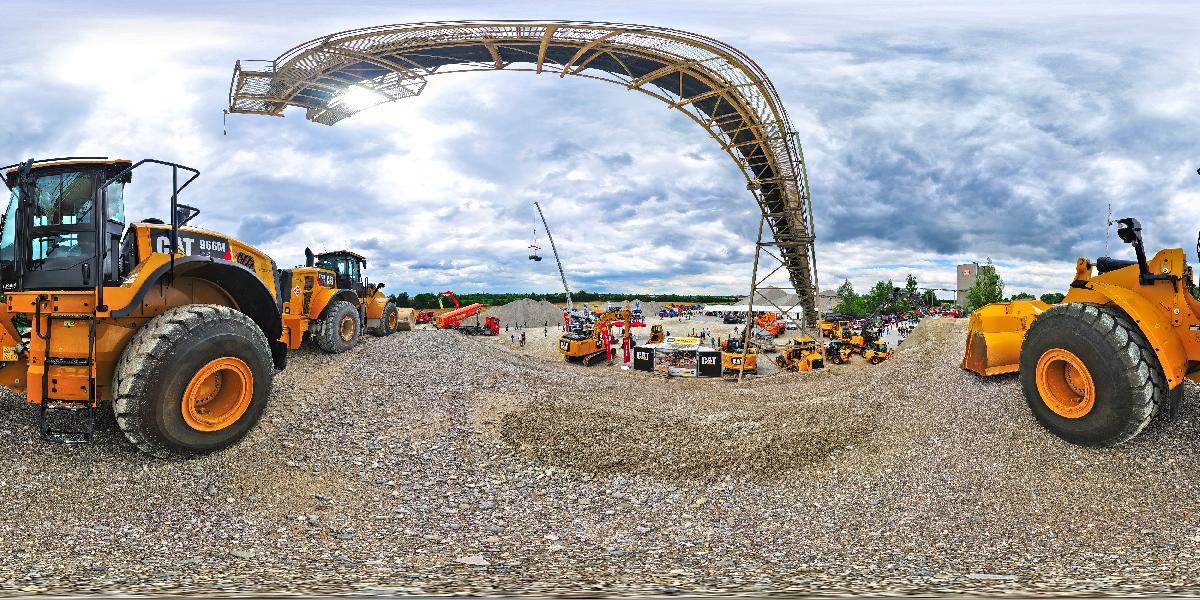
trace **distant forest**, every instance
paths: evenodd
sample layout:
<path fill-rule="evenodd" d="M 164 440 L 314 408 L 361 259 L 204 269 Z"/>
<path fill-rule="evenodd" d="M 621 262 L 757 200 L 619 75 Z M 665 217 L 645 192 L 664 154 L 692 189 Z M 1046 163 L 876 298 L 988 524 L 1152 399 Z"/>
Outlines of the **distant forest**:
<path fill-rule="evenodd" d="M 583 290 L 571 294 L 573 302 L 615 301 L 630 301 L 639 299 L 645 302 L 719 304 L 733 303 L 735 298 L 730 296 L 664 294 L 626 294 L 595 292 Z M 461 304 L 479 303 L 492 306 L 497 306 L 525 298 L 536 300 L 543 300 L 553 303 L 566 303 L 565 293 L 466 293 L 457 295 Z M 389 297 L 400 307 L 423 309 L 433 309 L 438 308 L 437 294 L 427 292 L 410 295 L 407 291 Z M 442 301 L 447 306 L 454 306 L 448 297 Z"/>

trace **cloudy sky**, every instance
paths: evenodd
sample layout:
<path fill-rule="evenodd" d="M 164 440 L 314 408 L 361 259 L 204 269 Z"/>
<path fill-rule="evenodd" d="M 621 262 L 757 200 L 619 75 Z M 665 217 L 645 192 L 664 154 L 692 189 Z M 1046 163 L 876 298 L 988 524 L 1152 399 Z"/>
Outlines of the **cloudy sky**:
<path fill-rule="evenodd" d="M 65 2 L 4 0 L 5 18 L 0 25 L 0 152 L 6 160 L 74 154 L 166 158 L 195 166 L 204 173 L 183 199 L 204 209 L 195 224 L 237 235 L 288 265 L 303 261 L 303 249 L 357 248 L 371 259 L 371 275 L 395 290 L 519 291 L 559 289 L 553 263 L 525 259 L 533 236 L 535 199 L 545 207 L 574 289 L 621 291 L 745 293 L 757 213 L 738 168 L 696 124 L 652 98 L 599 82 L 526 73 L 486 73 L 434 78 L 421 96 L 366 111 L 331 128 L 307 122 L 298 110 L 281 119 L 231 115 L 225 136 L 221 119 L 235 59 L 270 59 L 300 42 L 354 27 L 432 20 L 519 18 L 628 22 L 690 30 L 729 42 L 756 60 L 774 81 L 801 137 L 811 180 L 822 288 L 849 278 L 860 289 L 879 279 L 916 273 L 925 286 L 953 288 L 955 263 L 992 258 L 1012 291 L 1066 291 L 1076 257 L 1105 253 L 1106 211 L 1142 219 L 1148 245 L 1194 247 L 1200 214 L 1200 13 L 1193 2 L 686 2 L 574 2 L 358 1 Z M 131 218 L 166 214 L 161 184 L 144 176 L 129 189 Z M 1113 236 L 1112 253 L 1125 253 Z"/>

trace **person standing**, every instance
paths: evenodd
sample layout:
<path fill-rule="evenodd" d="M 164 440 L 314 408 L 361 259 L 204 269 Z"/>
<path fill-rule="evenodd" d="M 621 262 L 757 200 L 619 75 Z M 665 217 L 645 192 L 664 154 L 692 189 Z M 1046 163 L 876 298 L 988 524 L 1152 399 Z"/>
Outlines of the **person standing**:
<path fill-rule="evenodd" d="M 526 339 L 526 332 L 522 331 L 520 339 L 520 345 L 522 348 L 525 347 Z"/>

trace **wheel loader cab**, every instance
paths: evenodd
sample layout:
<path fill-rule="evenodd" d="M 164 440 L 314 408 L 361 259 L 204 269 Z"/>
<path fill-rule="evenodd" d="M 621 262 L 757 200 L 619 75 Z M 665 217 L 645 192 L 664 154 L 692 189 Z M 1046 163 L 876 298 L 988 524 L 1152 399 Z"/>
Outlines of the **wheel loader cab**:
<path fill-rule="evenodd" d="M 338 288 L 352 290 L 361 296 L 365 294 L 365 285 L 362 274 L 366 264 L 366 259 L 360 255 L 352 252 L 344 251 L 329 252 L 316 255 L 317 266 L 334 272 Z"/>
<path fill-rule="evenodd" d="M 132 165 L 131 161 L 99 159 L 65 159 L 48 161 L 30 161 L 6 170 L 4 177 L 10 193 L 0 233 L 0 270 L 6 290 L 80 290 L 95 288 L 98 282 L 111 283 L 120 279 L 117 259 L 120 239 L 125 228 L 124 203 L 124 185 L 132 180 L 130 172 L 112 180 Z M 97 263 L 99 244 L 108 245 L 103 265 Z M 96 219 L 96 205 L 102 202 L 106 205 L 104 218 Z"/>

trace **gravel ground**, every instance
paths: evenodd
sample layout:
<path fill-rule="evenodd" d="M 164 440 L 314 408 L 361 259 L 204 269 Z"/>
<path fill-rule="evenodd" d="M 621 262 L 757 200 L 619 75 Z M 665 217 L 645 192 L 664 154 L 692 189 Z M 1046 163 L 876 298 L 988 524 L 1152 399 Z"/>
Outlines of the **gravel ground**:
<path fill-rule="evenodd" d="M 243 443 L 221 454 L 183 462 L 155 461 L 131 451 L 108 429 L 89 447 L 61 447 L 38 440 L 31 411 L 12 395 L 0 399 L 0 448 L 10 466 L 0 477 L 0 590 L 11 595 L 45 592 L 328 592 L 531 594 L 775 592 L 893 594 L 1195 593 L 1200 579 L 1196 465 L 1198 400 L 1191 385 L 1180 421 L 1157 424 L 1120 449 L 1094 450 L 1071 446 L 1039 429 L 1030 416 L 1013 377 L 983 380 L 958 368 L 966 320 L 930 320 L 905 342 L 895 359 L 873 368 L 763 377 L 742 386 L 711 380 L 648 380 L 643 374 L 562 364 L 450 332 L 418 331 L 372 340 L 339 357 L 301 350 L 279 377 L 266 418 Z"/>

